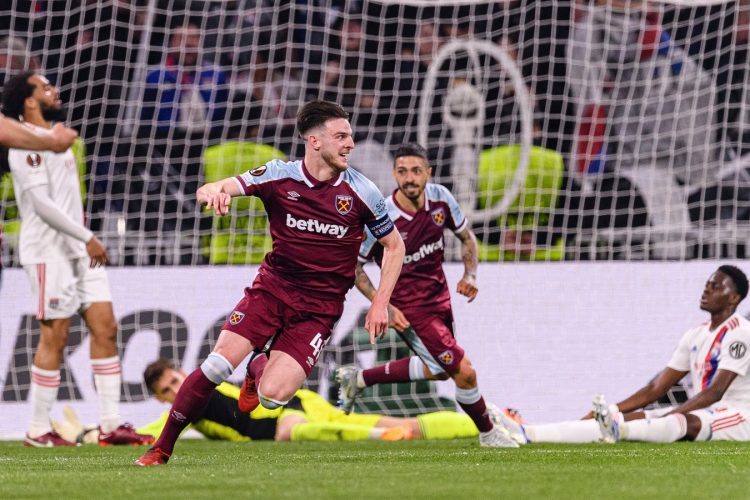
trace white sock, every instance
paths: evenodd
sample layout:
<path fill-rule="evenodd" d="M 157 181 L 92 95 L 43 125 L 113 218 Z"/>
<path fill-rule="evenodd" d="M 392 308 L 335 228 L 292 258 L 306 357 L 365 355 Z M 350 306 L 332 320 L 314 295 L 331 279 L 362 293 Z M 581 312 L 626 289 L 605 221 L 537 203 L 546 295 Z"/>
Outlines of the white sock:
<path fill-rule="evenodd" d="M 425 372 L 425 365 L 423 361 L 417 356 L 411 356 L 409 364 L 409 374 L 410 380 L 414 381 L 418 380 L 422 380 L 426 379 Z"/>
<path fill-rule="evenodd" d="M 357 388 L 362 389 L 366 388 L 367 386 L 364 380 L 363 375 L 363 371 L 361 368 L 357 373 L 356 380 L 356 384 Z"/>
<path fill-rule="evenodd" d="M 92 359 L 91 361 L 94 380 L 98 398 L 100 417 L 100 425 L 102 432 L 110 432 L 117 428 L 120 422 L 119 405 L 122 378 L 120 360 L 118 356 L 108 358 Z"/>
<path fill-rule="evenodd" d="M 686 416 L 679 414 L 675 414 L 660 418 L 635 420 L 620 424 L 620 435 L 621 439 L 633 441 L 656 442 L 672 442 L 677 441 L 686 435 L 687 431 Z"/>
<path fill-rule="evenodd" d="M 50 413 L 52 406 L 57 398 L 60 381 L 60 370 L 44 370 L 32 364 L 31 371 L 31 385 L 29 399 L 31 402 L 32 409 L 28 434 L 32 438 L 38 437 L 51 431 L 50 418 Z"/>
<path fill-rule="evenodd" d="M 538 425 L 524 425 L 523 428 L 527 437 L 530 442 L 569 443 L 586 443 L 597 442 L 601 439 L 601 434 L 598 423 L 595 420 L 591 419 Z"/>

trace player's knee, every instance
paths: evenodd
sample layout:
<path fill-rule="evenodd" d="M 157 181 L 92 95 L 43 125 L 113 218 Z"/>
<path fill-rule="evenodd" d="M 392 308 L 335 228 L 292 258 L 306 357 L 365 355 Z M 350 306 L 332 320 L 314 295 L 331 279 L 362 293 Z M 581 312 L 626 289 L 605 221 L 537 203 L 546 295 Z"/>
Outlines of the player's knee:
<path fill-rule="evenodd" d="M 710 428 L 703 429 L 701 419 L 697 416 L 689 413 L 685 415 L 687 424 L 687 431 L 684 439 L 692 441 L 706 441 L 710 435 Z"/>
<path fill-rule="evenodd" d="M 201 365 L 200 367 L 205 376 L 211 381 L 218 385 L 224 381 L 230 376 L 234 369 L 227 359 L 217 353 L 211 353 Z"/>
<path fill-rule="evenodd" d="M 288 403 L 288 399 L 282 391 L 271 386 L 270 391 L 264 386 L 258 385 L 258 395 L 260 404 L 265 408 L 271 410 L 284 406 Z"/>
<path fill-rule="evenodd" d="M 472 366 L 468 364 L 462 364 L 457 372 L 453 373 L 453 378 L 457 386 L 457 387 L 467 389 L 473 388 L 477 386 L 477 379 L 476 372 Z"/>
<path fill-rule="evenodd" d="M 411 356 L 409 364 L 409 374 L 411 380 L 419 380 L 423 379 L 432 380 L 445 380 L 451 376 L 448 373 L 441 369 L 431 370 L 423 361 L 419 356 Z"/>
<path fill-rule="evenodd" d="M 50 335 L 43 335 L 40 339 L 38 350 L 44 350 L 50 352 L 57 352 L 62 353 L 64 350 L 67 344 L 69 334 L 67 329 L 54 330 Z"/>
<path fill-rule="evenodd" d="M 113 317 L 111 320 L 106 320 L 99 324 L 96 328 L 91 331 L 92 336 L 95 337 L 98 342 L 103 343 L 116 343 L 117 335 L 117 324 Z"/>

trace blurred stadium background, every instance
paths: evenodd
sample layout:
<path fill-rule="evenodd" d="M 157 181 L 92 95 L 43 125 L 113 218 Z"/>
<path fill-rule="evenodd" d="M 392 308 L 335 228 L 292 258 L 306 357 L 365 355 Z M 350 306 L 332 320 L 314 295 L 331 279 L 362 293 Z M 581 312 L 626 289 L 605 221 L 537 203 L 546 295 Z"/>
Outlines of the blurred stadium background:
<path fill-rule="evenodd" d="M 533 294 L 521 289 L 498 304 L 491 296 L 464 315 L 483 318 L 462 334 L 492 339 L 495 333 L 470 330 L 498 328 L 498 315 L 513 315 L 519 302 L 552 294 L 566 296 L 565 281 L 572 273 L 608 277 L 621 286 L 611 307 L 631 308 L 625 301 L 646 280 L 647 300 L 664 299 L 660 280 L 648 281 L 654 267 L 636 266 L 634 261 L 659 261 L 658 277 L 675 280 L 670 289 L 694 305 L 702 281 L 718 259 L 746 257 L 750 236 L 750 74 L 748 62 L 749 0 L 669 0 L 653 2 L 618 0 L 458 1 L 396 0 L 196 1 L 188 0 L 6 0 L 0 8 L 0 80 L 23 68 L 37 68 L 58 85 L 68 109 L 68 123 L 82 134 L 77 148 L 88 223 L 109 247 L 115 273 L 110 276 L 124 333 L 159 331 L 163 342 L 142 357 L 166 354 L 192 368 L 184 352 L 201 353 L 211 344 L 218 322 L 242 286 L 225 289 L 206 323 L 212 333 L 204 337 L 184 336 L 174 313 L 133 313 L 125 324 L 122 316 L 141 306 L 127 304 L 130 269 L 155 282 L 187 275 L 206 282 L 220 265 L 258 264 L 270 244 L 262 204 L 246 200 L 234 201 L 232 218 L 215 218 L 200 211 L 193 194 L 200 183 L 247 170 L 274 157 L 300 157 L 301 145 L 294 132 L 294 116 L 301 103 L 315 97 L 338 101 L 350 112 L 357 146 L 349 163 L 369 176 L 387 194 L 394 186 L 390 176 L 392 150 L 403 141 L 418 141 L 429 149 L 436 181 L 451 187 L 464 207 L 481 242 L 484 278 L 517 285 L 532 274 Z M 0 220 L 4 227 L 3 342 L 0 346 L 0 376 L 5 383 L 0 406 L 23 401 L 28 387 L 28 360 L 35 333 L 33 311 L 20 296 L 26 285 L 15 254 L 19 223 L 9 176 L 0 183 Z M 310 383 L 326 392 L 329 366 L 339 362 L 386 359 L 404 347 L 394 339 L 371 354 L 354 319 Z M 377 392 L 364 400 L 374 408 L 400 413 L 452 405 L 431 386 L 402 388 L 408 399 Z M 674 329 L 653 369 L 660 367 L 681 331 L 692 325 L 672 322 L 685 317 L 682 305 L 666 315 L 656 306 L 642 318 L 653 329 Z M 123 396 L 128 401 L 142 401 L 146 397 L 135 361 Z M 612 288 L 579 284 L 583 303 Z M 84 399 L 67 373 L 60 398 Z M 565 326 L 592 312 L 562 303 L 560 307 L 578 311 Z M 248 283 L 248 268 L 232 269 Z M 82 343 L 85 335 L 77 326 L 73 341 Z M 505 379 L 494 373 L 485 377 L 492 382 Z M 519 339 L 503 340 L 506 349 Z"/>

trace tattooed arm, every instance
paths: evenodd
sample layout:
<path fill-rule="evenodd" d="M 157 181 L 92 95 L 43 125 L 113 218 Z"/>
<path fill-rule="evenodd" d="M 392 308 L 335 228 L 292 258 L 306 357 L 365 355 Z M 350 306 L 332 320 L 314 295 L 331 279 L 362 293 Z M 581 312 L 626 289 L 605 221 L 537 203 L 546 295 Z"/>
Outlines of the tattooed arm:
<path fill-rule="evenodd" d="M 478 294 L 478 289 L 476 283 L 476 279 L 478 264 L 478 245 L 476 236 L 469 227 L 456 235 L 461 242 L 461 253 L 464 266 L 464 275 L 457 285 L 457 292 L 469 298 L 468 302 L 472 302 Z"/>

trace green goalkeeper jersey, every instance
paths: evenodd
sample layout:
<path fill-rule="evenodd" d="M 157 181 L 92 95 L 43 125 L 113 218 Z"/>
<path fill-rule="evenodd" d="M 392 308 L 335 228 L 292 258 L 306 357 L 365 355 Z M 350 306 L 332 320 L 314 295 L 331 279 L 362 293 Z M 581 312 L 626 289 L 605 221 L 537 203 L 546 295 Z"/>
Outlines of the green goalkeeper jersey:
<path fill-rule="evenodd" d="M 275 433 L 278 419 L 284 409 L 268 410 L 260 406 L 250 414 L 240 412 L 237 406 L 240 391 L 238 387 L 225 382 L 217 386 L 207 406 L 199 420 L 193 423 L 191 427 L 210 439 L 234 441 L 267 440 L 273 440 Z M 166 423 L 168 413 L 164 413 L 160 419 L 140 427 L 137 432 L 158 437 Z M 296 397 L 291 401 L 289 405 L 301 407 Z"/>

